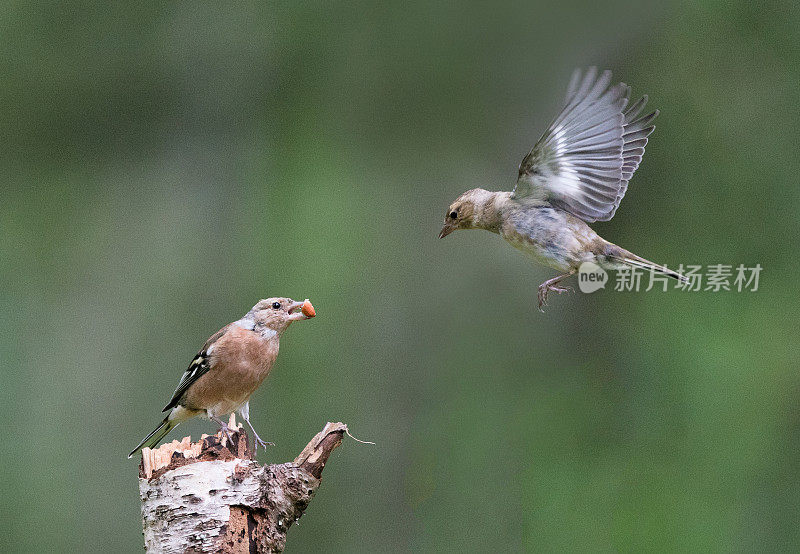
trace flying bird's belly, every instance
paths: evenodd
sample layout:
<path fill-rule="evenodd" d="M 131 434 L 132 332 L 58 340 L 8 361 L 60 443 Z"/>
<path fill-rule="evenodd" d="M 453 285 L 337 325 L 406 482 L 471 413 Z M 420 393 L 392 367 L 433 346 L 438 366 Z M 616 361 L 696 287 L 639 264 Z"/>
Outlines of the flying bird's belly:
<path fill-rule="evenodd" d="M 557 270 L 567 272 L 570 268 L 570 264 L 567 258 L 566 251 L 556 243 L 550 242 L 540 242 L 528 236 L 517 233 L 510 233 L 504 236 L 507 242 L 537 263 Z"/>
<path fill-rule="evenodd" d="M 525 254 L 529 258 L 542 265 L 564 272 L 572 271 L 587 257 L 581 241 L 563 213 L 548 207 L 529 211 L 510 218 L 510 222 L 501 229 L 501 234 L 508 243 Z"/>

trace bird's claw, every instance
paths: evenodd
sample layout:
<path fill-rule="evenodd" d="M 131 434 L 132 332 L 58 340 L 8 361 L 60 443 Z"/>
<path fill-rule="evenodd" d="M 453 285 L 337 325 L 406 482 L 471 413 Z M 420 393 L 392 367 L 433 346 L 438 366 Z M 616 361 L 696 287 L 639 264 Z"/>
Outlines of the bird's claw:
<path fill-rule="evenodd" d="M 220 430 L 225 436 L 227 438 L 228 444 L 232 444 L 233 442 L 233 437 L 231 433 L 230 429 L 227 424 L 221 424 L 220 426 Z"/>
<path fill-rule="evenodd" d="M 549 292 L 552 291 L 560 294 L 566 292 L 574 292 L 573 288 L 569 286 L 562 287 L 555 284 L 556 283 L 545 282 L 538 287 L 538 309 L 544 314 L 543 306 L 547 306 L 547 297 Z"/>
<path fill-rule="evenodd" d="M 261 446 L 265 451 L 267 446 L 275 446 L 275 443 L 266 441 L 263 441 L 260 437 L 256 437 L 255 439 L 257 444 Z"/>
<path fill-rule="evenodd" d="M 257 449 L 259 445 L 260 445 L 265 451 L 267 446 L 275 446 L 275 443 L 262 440 L 255 432 L 253 429 L 254 438 L 255 442 L 254 449 L 257 453 Z"/>

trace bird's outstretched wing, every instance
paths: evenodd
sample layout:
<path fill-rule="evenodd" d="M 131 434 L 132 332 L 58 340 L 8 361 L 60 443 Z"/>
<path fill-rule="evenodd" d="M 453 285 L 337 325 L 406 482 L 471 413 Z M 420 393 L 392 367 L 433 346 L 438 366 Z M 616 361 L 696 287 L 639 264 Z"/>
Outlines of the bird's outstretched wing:
<path fill-rule="evenodd" d="M 198 354 L 194 358 L 182 376 L 174 393 L 170 401 L 162 411 L 166 411 L 176 406 L 179 402 L 182 396 L 191 385 L 196 382 L 199 378 L 210 370 L 210 350 L 215 342 L 224 335 L 230 325 L 221 329 L 210 337 Z"/>
<path fill-rule="evenodd" d="M 514 197 L 521 200 L 530 197 L 544 199 L 588 222 L 606 221 L 612 218 L 627 189 L 628 182 L 640 163 L 648 137 L 655 128 L 651 123 L 658 114 L 658 110 L 637 118 L 647 102 L 647 95 L 628 107 L 630 88 L 622 82 L 611 87 L 611 71 L 604 71 L 599 75 L 593 66 L 582 76 L 580 69 L 575 71 L 569 85 L 564 107 L 520 165 L 518 180 L 513 193 Z"/>

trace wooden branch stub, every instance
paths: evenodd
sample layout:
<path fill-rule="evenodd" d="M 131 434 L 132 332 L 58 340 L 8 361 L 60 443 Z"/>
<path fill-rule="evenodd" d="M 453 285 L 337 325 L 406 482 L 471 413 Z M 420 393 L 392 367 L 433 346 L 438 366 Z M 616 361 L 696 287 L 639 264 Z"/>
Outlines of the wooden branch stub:
<path fill-rule="evenodd" d="M 341 422 L 335 423 L 328 422 L 322 431 L 315 436 L 293 462 L 298 466 L 304 469 L 317 478 L 321 478 L 322 471 L 332 451 L 341 444 L 344 434 L 347 430 L 347 426 Z"/>
<path fill-rule="evenodd" d="M 301 517 L 319 486 L 323 468 L 333 450 L 340 445 L 347 428 L 343 423 L 329 423 L 308 444 L 294 462 L 262 466 L 256 462 L 244 430 L 231 417 L 231 441 L 220 434 L 202 437 L 198 443 L 192 443 L 189 437 L 163 445 L 155 450 L 144 449 L 139 481 L 146 551 L 154 552 L 281 552 L 285 546 L 286 534 L 290 526 Z"/>

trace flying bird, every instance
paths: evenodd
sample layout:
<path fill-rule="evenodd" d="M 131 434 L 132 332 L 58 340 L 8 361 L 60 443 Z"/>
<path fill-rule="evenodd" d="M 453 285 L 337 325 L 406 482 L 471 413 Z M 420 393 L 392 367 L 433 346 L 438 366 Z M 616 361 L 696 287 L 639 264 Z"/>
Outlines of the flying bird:
<path fill-rule="evenodd" d="M 162 411 L 169 412 L 162 422 L 129 454 L 128 459 L 145 447 L 153 448 L 178 424 L 191 418 L 202 415 L 219 424 L 222 431 L 230 438 L 229 428 L 221 416 L 237 411 L 252 430 L 256 443 L 264 447 L 271 445 L 260 438 L 250 422 L 249 415 L 249 398 L 268 375 L 278 355 L 280 337 L 292 322 L 315 317 L 315 311 L 309 300 L 298 302 L 288 298 L 270 298 L 259 301 L 244 317 L 227 325 L 211 336 L 183 374 L 171 399 Z"/>
<path fill-rule="evenodd" d="M 609 270 L 632 266 L 667 275 L 685 283 L 686 279 L 682 274 L 647 260 L 603 239 L 591 229 L 587 223 L 610 220 L 614 215 L 642 158 L 658 110 L 639 116 L 648 101 L 646 95 L 629 106 L 630 87 L 623 83 L 611 85 L 611 71 L 605 71 L 598 75 L 597 68 L 591 68 L 584 74 L 576 69 L 569 85 L 563 109 L 520 164 L 516 185 L 511 192 L 474 189 L 461 194 L 448 208 L 439 237 L 443 238 L 458 229 L 483 229 L 496 233 L 535 261 L 559 271 L 559 275 L 542 283 L 538 289 L 539 310 L 547 303 L 548 292 L 562 293 L 572 289 L 558 285 L 563 280 L 577 272 L 583 262 L 592 262 Z"/>

